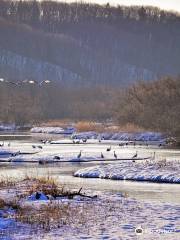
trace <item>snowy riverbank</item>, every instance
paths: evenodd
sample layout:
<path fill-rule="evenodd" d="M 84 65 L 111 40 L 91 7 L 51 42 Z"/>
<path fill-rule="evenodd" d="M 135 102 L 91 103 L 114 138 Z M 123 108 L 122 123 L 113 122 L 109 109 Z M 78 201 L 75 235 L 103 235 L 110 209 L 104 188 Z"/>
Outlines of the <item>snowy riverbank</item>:
<path fill-rule="evenodd" d="M 21 130 L 19 131 L 24 130 L 29 130 L 31 128 L 31 124 L 30 126 L 29 124 L 20 126 L 15 124 L 6 124 L 0 123 L 0 132 L 6 132 L 17 131 Z"/>
<path fill-rule="evenodd" d="M 70 135 L 74 133 L 75 131 L 76 130 L 72 127 L 63 128 L 59 127 L 33 127 L 30 131 L 33 133 L 41 133 L 56 134 L 70 134 Z"/>
<path fill-rule="evenodd" d="M 0 131 L 14 131 L 20 129 L 21 127 L 14 124 L 2 124 L 1 122 L 0 127 Z"/>
<path fill-rule="evenodd" d="M 95 193 L 97 198 L 83 198 L 78 196 L 71 199 L 64 198 L 57 200 L 47 200 L 47 198 L 31 199 L 30 192 L 38 187 L 40 183 L 30 180 L 26 180 L 9 186 L 0 187 L 1 202 L 0 209 L 0 231 L 2 239 L 6 239 L 21 240 L 19 239 L 57 240 L 61 239 L 66 240 L 70 239 L 74 240 L 81 239 L 87 239 L 91 240 L 98 239 L 113 239 L 117 240 L 122 239 L 126 236 L 126 240 L 137 239 L 142 234 L 144 240 L 160 240 L 164 239 L 169 240 L 177 240 L 180 232 L 179 209 L 179 205 L 170 203 L 155 203 L 147 201 L 141 201 L 134 199 L 122 194 L 121 192 L 117 193 L 108 192 L 104 193 L 99 191 L 94 192 L 90 191 L 85 192 L 92 197 Z M 137 231 L 142 231 L 138 236 Z M 42 184 L 51 184 L 51 182 L 44 183 Z"/>
<path fill-rule="evenodd" d="M 120 132 L 112 133 L 114 132 L 109 132 L 99 133 L 91 131 L 92 132 L 87 132 L 77 133 L 72 136 L 73 139 L 94 139 L 105 140 L 109 140 L 128 141 L 165 141 L 166 137 L 166 136 L 160 133 L 152 132 L 140 132 L 134 133 Z"/>
<path fill-rule="evenodd" d="M 142 163 L 132 162 L 125 162 L 113 164 L 95 166 L 78 170 L 78 171 L 73 175 L 77 177 L 92 178 L 99 178 L 117 180 L 121 180 L 144 181 L 156 182 L 171 183 L 180 183 L 180 162 L 176 161 L 177 162 L 169 162 L 165 160 L 160 161 L 156 162 L 149 161 Z"/>
<path fill-rule="evenodd" d="M 63 127 L 33 127 L 30 131 L 33 133 L 40 133 L 59 134 L 68 134 L 72 135 L 72 139 L 87 140 L 102 140 L 121 141 L 154 141 L 165 142 L 166 138 L 167 137 L 163 134 L 156 132 L 137 132 L 133 133 L 125 132 L 109 132 L 103 131 L 105 132 L 99 133 L 94 131 L 82 132 L 76 132 L 76 129 L 73 127 L 61 128 Z"/>

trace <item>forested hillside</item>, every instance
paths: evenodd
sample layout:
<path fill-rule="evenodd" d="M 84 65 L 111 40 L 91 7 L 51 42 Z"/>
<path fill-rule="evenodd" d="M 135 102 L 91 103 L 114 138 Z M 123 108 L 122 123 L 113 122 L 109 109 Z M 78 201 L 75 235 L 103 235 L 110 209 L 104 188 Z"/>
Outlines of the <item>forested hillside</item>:
<path fill-rule="evenodd" d="M 118 121 L 120 125 L 130 124 L 147 129 L 161 131 L 180 136 L 179 122 L 180 110 L 179 106 L 180 58 L 180 15 L 150 7 L 112 7 L 108 4 L 104 6 L 84 3 L 66 3 L 50 1 L 10 1 L 0 0 L 0 104 L 0 122 L 10 122 L 22 125 L 26 123 L 34 123 L 62 118 L 101 121 L 112 119 Z M 27 80 L 41 81 L 47 79 L 52 81 L 49 85 L 28 84 Z M 26 79 L 25 83 L 17 85 L 12 83 Z"/>
<path fill-rule="evenodd" d="M 125 90 L 122 90 L 117 99 L 115 106 L 116 116 L 122 126 L 127 123 L 135 124 L 136 126 L 140 126 L 146 129 L 151 129 L 168 133 L 172 135 L 180 136 L 180 124 L 179 126 L 180 118 L 180 77 L 174 78 L 174 79 L 169 77 L 155 81 L 149 83 L 141 82 L 132 86 Z"/>
<path fill-rule="evenodd" d="M 112 7 L 108 4 L 104 6 L 81 3 L 74 3 L 70 4 L 51 1 L 9 1 L 1 0 L 0 5 L 0 68 L 1 76 L 15 80 L 27 78 L 36 80 L 49 79 L 68 86 L 92 85 L 96 84 L 101 85 L 127 85 L 138 80 L 150 80 L 155 79 L 161 76 L 172 75 L 178 75 L 180 67 L 180 15 L 149 7 Z"/>

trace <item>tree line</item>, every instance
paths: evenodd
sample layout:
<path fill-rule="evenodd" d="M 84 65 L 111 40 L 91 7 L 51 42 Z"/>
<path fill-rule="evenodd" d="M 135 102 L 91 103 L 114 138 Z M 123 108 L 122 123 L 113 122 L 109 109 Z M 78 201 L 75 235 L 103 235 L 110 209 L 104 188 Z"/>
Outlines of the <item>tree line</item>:
<path fill-rule="evenodd" d="M 41 122 L 45 122 L 49 120 L 63 119 L 99 121 L 103 121 L 106 119 L 111 118 L 112 114 L 112 110 L 111 110 L 113 95 L 113 90 L 107 89 L 104 87 L 82 87 L 73 89 L 68 87 L 65 87 L 59 84 L 55 83 L 39 86 L 35 84 L 23 84 L 18 86 L 8 83 L 0 83 L 0 100 L 1 104 L 0 111 L 0 122 L 9 123 L 14 123 L 18 125 L 22 126 L 26 124 L 36 124 Z"/>
<path fill-rule="evenodd" d="M 86 22 L 101 21 L 105 21 L 118 24 L 123 20 L 129 20 L 134 19 L 138 21 L 154 22 L 162 23 L 166 23 L 170 24 L 179 22 L 179 17 L 178 13 L 163 10 L 156 7 L 152 7 L 134 6 L 128 7 L 119 5 L 116 7 L 110 6 L 110 4 L 108 3 L 104 5 L 93 4 L 82 2 L 70 3 L 45 0 L 41 1 L 33 0 L 1 0 L 0 5 L 0 16 L 7 19 L 14 21 L 22 22 L 31 25 L 39 26 L 40 24 L 45 26 L 49 25 L 49 30 L 52 31 L 54 30 L 57 31 L 59 26 L 59 32 L 61 28 L 61 23 L 74 23 L 88 21 Z"/>
<path fill-rule="evenodd" d="M 0 121 L 5 122 L 11 122 L 22 125 L 26 123 L 35 123 L 52 119 L 67 118 L 71 119 L 100 121 L 112 118 L 121 125 L 131 123 L 144 128 L 180 135 L 180 131 L 178 123 L 180 114 L 179 98 L 180 86 L 179 72 L 180 66 L 180 16 L 176 13 L 166 11 L 151 7 L 127 7 L 121 6 L 113 7 L 109 4 L 103 5 L 83 3 L 65 3 L 53 1 L 32 1 L 0 0 L 0 50 L 1 54 L 0 61 L 0 76 L 11 80 L 15 82 L 24 79 L 42 80 L 48 78 L 53 83 L 47 86 L 29 85 L 16 86 L 9 84 L 0 83 Z M 49 73 L 44 74 L 38 69 L 49 68 Z M 76 75 L 82 84 L 76 84 Z M 24 68 L 18 61 L 22 58 L 21 64 L 27 63 Z M 53 69 L 58 69 L 55 77 Z M 136 84 L 136 80 L 144 80 Z M 161 78 L 152 82 L 149 80 Z M 74 79 L 74 85 L 69 83 Z M 160 77 L 169 75 L 173 77 Z"/>
<path fill-rule="evenodd" d="M 20 86 L 15 87 L 9 84 L 1 83 L 0 88 L 0 100 L 1 104 L 0 113 L 0 122 L 9 122 L 21 125 L 29 123 L 34 124 L 51 120 L 63 119 L 98 121 L 103 122 L 108 119 L 111 119 L 116 122 L 121 126 L 132 124 L 135 126 L 149 130 L 163 132 L 175 136 L 180 136 L 180 127 L 179 123 L 180 119 L 180 77 L 175 78 L 171 77 L 166 77 L 159 80 L 149 82 L 141 81 L 127 88 L 108 88 L 103 86 L 99 87 L 82 87 L 73 89 L 54 83 L 42 86 L 25 84 Z"/>
<path fill-rule="evenodd" d="M 127 7 L 121 6 L 113 7 L 109 4 L 103 5 L 83 3 L 65 3 L 53 1 L 43 1 L 29 0 L 31 1 L 2 0 L 0 3 L 0 48 L 33 59 L 50 63 L 54 65 L 61 66 L 78 75 L 86 83 L 99 84 L 127 85 L 138 79 L 143 80 L 148 80 L 153 79 L 170 74 L 175 76 L 179 74 L 180 52 L 180 48 L 179 44 L 180 40 L 180 16 L 175 13 L 166 11 L 151 7 Z M 9 75 L 14 73 L 11 66 L 8 66 L 3 75 Z M 26 74 L 22 73 L 23 77 L 28 77 L 29 73 L 27 69 Z"/>
<path fill-rule="evenodd" d="M 180 77 L 175 78 L 167 77 L 162 79 L 150 82 L 151 83 L 140 82 L 122 91 L 116 102 L 116 108 L 114 108 L 115 114 L 119 124 L 132 123 L 138 126 L 155 131 L 159 131 L 167 133 L 176 136 L 180 136 L 180 124 L 179 126 L 180 118 Z"/>

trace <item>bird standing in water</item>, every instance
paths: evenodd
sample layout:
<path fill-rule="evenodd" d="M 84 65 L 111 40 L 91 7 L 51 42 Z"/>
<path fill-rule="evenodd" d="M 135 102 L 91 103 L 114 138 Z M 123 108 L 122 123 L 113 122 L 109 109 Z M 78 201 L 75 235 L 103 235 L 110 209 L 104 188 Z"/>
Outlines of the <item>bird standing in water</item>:
<path fill-rule="evenodd" d="M 117 155 L 115 151 L 114 152 L 114 158 L 117 159 Z"/>
<path fill-rule="evenodd" d="M 132 158 L 136 158 L 138 155 L 136 150 L 136 152 L 135 156 L 134 154 Z"/>
<path fill-rule="evenodd" d="M 79 159 L 80 159 L 82 154 L 82 150 L 80 150 L 80 152 L 77 157 Z"/>
<path fill-rule="evenodd" d="M 38 145 L 37 148 L 42 149 L 44 148 L 40 145 Z"/>
<path fill-rule="evenodd" d="M 104 158 L 104 156 L 102 152 L 101 153 L 101 158 Z"/>

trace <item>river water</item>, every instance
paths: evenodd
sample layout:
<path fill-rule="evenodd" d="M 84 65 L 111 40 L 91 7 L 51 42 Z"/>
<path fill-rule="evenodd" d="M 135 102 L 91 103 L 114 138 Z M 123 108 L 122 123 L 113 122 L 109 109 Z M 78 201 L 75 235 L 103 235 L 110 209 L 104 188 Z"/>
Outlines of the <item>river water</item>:
<path fill-rule="evenodd" d="M 93 190 L 107 193 L 108 192 L 121 192 L 132 198 L 138 199 L 144 201 L 175 203 L 180 204 L 180 185 L 176 184 L 163 184 L 143 182 L 123 181 L 119 181 L 100 179 L 89 179 L 73 177 L 73 173 L 77 170 L 81 168 L 92 166 L 99 164 L 107 164 L 105 163 L 94 163 L 63 163 L 42 165 L 25 163 L 0 163 L 0 178 L 11 178 L 20 179 L 26 176 L 49 176 L 53 177 L 61 184 L 72 189 L 78 189 L 82 186 L 84 190 Z M 102 152 L 110 158 L 114 151 L 115 150 L 117 154 L 123 157 L 131 157 L 137 150 L 139 155 L 143 157 L 148 156 L 156 152 L 156 158 L 161 159 L 165 158 L 174 161 L 172 160 L 180 159 L 180 150 L 158 148 L 157 146 L 131 146 L 124 148 L 112 143 L 104 144 L 92 144 L 79 145 L 65 144 L 67 145 L 52 145 L 48 144 L 44 145 L 40 153 L 43 156 L 50 154 L 57 154 L 63 156 L 77 156 L 81 149 L 84 156 L 99 156 Z M 64 137 L 59 135 L 39 134 L 33 134 L 25 132 L 4 133 L 4 132 L 0 134 L 0 142 L 4 142 L 5 147 L 8 148 L 8 143 L 10 142 L 10 148 L 14 150 L 28 151 L 32 150 L 32 144 L 40 144 L 39 140 L 42 139 L 56 140 Z M 111 144 L 113 152 L 107 154 L 106 149 Z"/>

